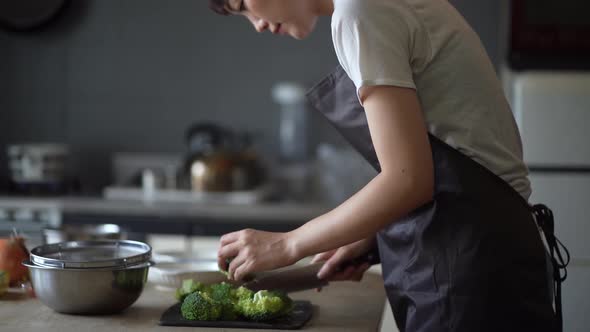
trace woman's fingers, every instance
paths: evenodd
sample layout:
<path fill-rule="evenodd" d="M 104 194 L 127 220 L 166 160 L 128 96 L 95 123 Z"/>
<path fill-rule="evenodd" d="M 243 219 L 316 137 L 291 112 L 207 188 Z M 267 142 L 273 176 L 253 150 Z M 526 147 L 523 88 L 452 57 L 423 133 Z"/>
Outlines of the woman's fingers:
<path fill-rule="evenodd" d="M 365 273 L 370 267 L 370 264 L 368 263 L 363 263 L 359 268 L 358 267 L 353 275 L 353 276 L 352 280 L 361 282 L 360 281 L 362 280 Z"/>
<path fill-rule="evenodd" d="M 218 261 L 218 268 L 222 271 L 227 271 L 228 268 L 226 260 L 224 257 L 218 255 L 217 259 Z"/>
<path fill-rule="evenodd" d="M 228 276 L 231 279 L 242 279 L 252 272 L 274 269 L 280 267 L 291 264 L 299 258 L 293 257 L 286 233 L 266 232 L 249 229 L 245 229 L 240 231 L 224 235 L 220 241 L 220 247 L 218 251 L 218 265 L 222 268 L 227 268 Z M 225 260 L 231 259 L 229 266 Z"/>
<path fill-rule="evenodd" d="M 312 263 L 320 262 L 328 260 L 329 258 L 333 256 L 336 251 L 337 250 L 331 250 L 326 252 L 325 252 L 315 255 L 311 262 Z"/>
<path fill-rule="evenodd" d="M 238 255 L 242 246 L 242 244 L 238 242 L 234 242 L 229 244 L 228 244 L 221 247 L 218 252 L 218 256 L 226 259 L 230 259 Z"/>
<path fill-rule="evenodd" d="M 318 278 L 336 281 L 347 280 L 361 280 L 365 272 L 370 266 L 367 262 L 360 265 L 355 265 L 343 266 L 343 264 L 351 259 L 351 252 L 343 248 L 340 248 L 326 261 L 318 273 Z M 340 269 L 344 268 L 344 270 Z"/>
<path fill-rule="evenodd" d="M 352 276 L 353 276 L 356 269 L 356 267 L 354 266 L 347 266 L 342 272 L 336 273 L 330 278 L 335 281 L 342 281 L 351 280 Z"/>
<path fill-rule="evenodd" d="M 234 280 L 235 280 L 239 281 L 243 279 L 253 271 L 252 264 L 251 265 L 250 261 L 246 261 L 235 269 L 234 276 Z"/>
<path fill-rule="evenodd" d="M 231 260 L 239 254 L 240 248 L 241 246 L 239 242 L 235 242 L 228 244 L 221 247 L 218 252 L 218 266 L 221 270 L 226 271 L 228 270 L 227 261 Z"/>
<path fill-rule="evenodd" d="M 361 281 L 365 272 L 369 268 L 369 264 L 365 263 L 359 266 L 354 266 L 348 273 L 345 280 L 356 281 Z"/>
<path fill-rule="evenodd" d="M 325 252 L 315 255 L 311 262 L 311 264 L 328 260 L 329 258 L 333 256 L 336 251 L 337 250 L 332 250 Z M 321 292 L 322 288 L 323 287 L 319 287 L 315 289 L 317 292 Z"/>
<path fill-rule="evenodd" d="M 341 248 L 336 251 L 324 264 L 320 270 L 318 274 L 318 278 L 323 279 L 329 279 L 334 274 L 335 274 L 348 255 L 348 251 Z"/>
<path fill-rule="evenodd" d="M 246 261 L 246 257 L 243 256 L 245 255 L 239 255 L 233 259 L 230 264 L 227 271 L 228 271 L 228 276 L 230 280 L 237 280 L 235 276 L 236 270 Z"/>
<path fill-rule="evenodd" d="M 324 259 L 322 259 L 323 254 L 318 254 L 314 256 L 311 261 L 311 264 L 315 263 L 320 262 Z"/>
<path fill-rule="evenodd" d="M 230 243 L 234 242 L 238 240 L 240 236 L 240 232 L 239 231 L 237 232 L 227 233 L 220 238 L 220 246 L 222 247 Z"/>

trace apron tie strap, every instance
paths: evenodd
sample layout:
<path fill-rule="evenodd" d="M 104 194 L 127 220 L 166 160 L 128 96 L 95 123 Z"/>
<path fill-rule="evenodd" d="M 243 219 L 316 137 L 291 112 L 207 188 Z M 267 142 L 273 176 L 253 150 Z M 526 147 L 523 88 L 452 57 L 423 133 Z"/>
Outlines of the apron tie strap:
<path fill-rule="evenodd" d="M 570 254 L 568 250 L 559 239 L 558 240 L 554 233 L 554 219 L 552 211 L 545 205 L 541 204 L 537 204 L 532 207 L 532 213 L 538 225 L 543 232 L 544 237 L 548 246 L 553 272 L 553 278 L 555 305 L 555 310 L 559 325 L 560 331 L 563 330 L 563 322 L 561 296 L 561 283 L 567 279 L 567 270 L 566 268 L 570 261 Z M 562 248 L 565 255 L 562 252 Z"/>

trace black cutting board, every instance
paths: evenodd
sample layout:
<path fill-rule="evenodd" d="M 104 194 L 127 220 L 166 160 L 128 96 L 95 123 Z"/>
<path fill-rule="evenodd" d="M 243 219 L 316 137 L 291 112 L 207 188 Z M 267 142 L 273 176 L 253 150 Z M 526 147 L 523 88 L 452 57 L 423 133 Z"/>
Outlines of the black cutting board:
<path fill-rule="evenodd" d="M 204 327 L 221 328 L 263 329 L 294 330 L 302 328 L 312 317 L 313 307 L 309 301 L 294 301 L 294 307 L 291 313 L 278 319 L 266 322 L 258 322 L 242 320 L 230 321 L 197 321 L 187 320 L 183 318 L 180 311 L 181 303 L 177 303 L 166 310 L 160 318 L 159 325 L 166 326 Z"/>

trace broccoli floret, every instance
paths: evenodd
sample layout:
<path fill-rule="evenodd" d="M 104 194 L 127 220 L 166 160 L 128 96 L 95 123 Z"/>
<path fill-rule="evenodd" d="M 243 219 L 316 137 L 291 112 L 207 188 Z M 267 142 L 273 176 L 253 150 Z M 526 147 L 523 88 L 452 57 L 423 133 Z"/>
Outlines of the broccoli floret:
<path fill-rule="evenodd" d="M 237 301 L 244 300 L 250 300 L 253 298 L 254 294 L 255 293 L 251 290 L 245 287 L 242 286 L 234 290 L 234 297 L 235 297 Z"/>
<path fill-rule="evenodd" d="M 205 286 L 201 283 L 195 281 L 191 279 L 185 279 L 187 280 L 183 280 L 181 288 L 176 289 L 175 297 L 179 302 L 183 302 L 184 300 L 188 295 L 197 291 L 201 291 L 205 290 Z"/>
<path fill-rule="evenodd" d="M 263 290 L 255 293 L 250 299 L 246 298 L 243 298 L 238 301 L 238 308 L 241 314 L 247 319 L 257 321 L 266 321 L 274 319 L 289 313 L 292 309 L 293 304 L 291 299 L 286 295 L 282 293 Z"/>
<path fill-rule="evenodd" d="M 229 299 L 233 297 L 233 292 L 234 288 L 235 287 L 230 284 L 225 282 L 210 285 L 207 289 L 207 291 L 211 296 L 214 299 L 219 301 L 220 300 Z"/>
<path fill-rule="evenodd" d="M 183 288 L 178 288 L 177 290 L 176 288 L 175 296 L 176 300 L 180 301 L 178 302 L 183 302 L 184 300 L 189 294 L 185 294 L 182 289 Z"/>
<path fill-rule="evenodd" d="M 197 291 L 188 295 L 184 300 L 181 307 L 181 313 L 184 318 L 188 320 L 211 321 L 218 320 L 222 313 L 222 305 L 218 302 L 214 300 L 205 292 L 201 292 Z"/>
<path fill-rule="evenodd" d="M 235 303 L 230 301 L 231 302 L 222 302 L 221 305 L 221 311 L 220 320 L 227 321 L 233 321 L 238 319 L 240 315 L 239 311 Z"/>
<path fill-rule="evenodd" d="M 208 294 L 213 300 L 219 302 L 222 306 L 221 320 L 234 320 L 238 318 L 239 314 L 236 306 L 237 302 L 235 296 L 235 287 L 229 283 L 221 282 L 223 283 L 214 284 L 210 286 L 207 290 Z"/>

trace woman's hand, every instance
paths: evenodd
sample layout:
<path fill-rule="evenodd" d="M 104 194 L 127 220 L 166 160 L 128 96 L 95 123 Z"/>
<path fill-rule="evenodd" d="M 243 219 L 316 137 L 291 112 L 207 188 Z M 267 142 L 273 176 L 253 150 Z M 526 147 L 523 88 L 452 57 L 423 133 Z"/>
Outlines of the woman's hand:
<path fill-rule="evenodd" d="M 230 233 L 221 237 L 220 246 L 218 253 L 218 264 L 221 270 L 228 271 L 228 277 L 232 280 L 241 280 L 246 276 L 254 272 L 270 270 L 293 264 L 299 260 L 295 252 L 289 233 L 275 233 L 246 229 L 241 231 Z M 229 259 L 232 262 L 227 266 Z"/>
<path fill-rule="evenodd" d="M 350 265 L 341 270 L 343 265 L 368 252 L 375 245 L 375 237 L 364 239 L 342 247 L 316 255 L 312 261 L 313 263 L 318 262 L 325 261 L 324 265 L 318 274 L 318 278 L 333 281 L 351 280 L 354 281 L 360 281 L 365 273 L 370 267 L 370 263 L 362 263 L 359 265 Z"/>

